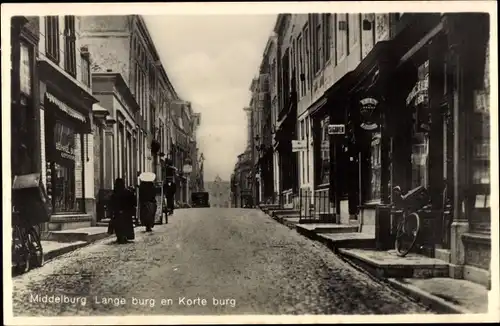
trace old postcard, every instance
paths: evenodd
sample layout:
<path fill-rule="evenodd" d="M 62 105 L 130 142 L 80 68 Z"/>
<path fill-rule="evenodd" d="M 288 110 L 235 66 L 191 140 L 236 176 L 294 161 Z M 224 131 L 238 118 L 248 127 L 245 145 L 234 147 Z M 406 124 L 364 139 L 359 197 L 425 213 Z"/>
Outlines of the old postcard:
<path fill-rule="evenodd" d="M 5 324 L 114 324 L 298 323 L 499 321 L 498 227 L 497 16 L 494 1 L 366 2 L 222 3 L 2 4 L 2 118 L 3 148 L 4 298 Z"/>

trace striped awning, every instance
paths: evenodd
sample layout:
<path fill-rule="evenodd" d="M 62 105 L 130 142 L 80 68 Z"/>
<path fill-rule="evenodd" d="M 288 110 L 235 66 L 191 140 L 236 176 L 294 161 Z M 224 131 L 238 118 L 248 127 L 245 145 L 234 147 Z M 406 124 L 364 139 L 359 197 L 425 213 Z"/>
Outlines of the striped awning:
<path fill-rule="evenodd" d="M 73 118 L 74 118 L 83 122 L 87 121 L 86 120 L 86 117 L 84 115 L 73 109 L 50 93 L 46 92 L 45 94 L 48 101 L 56 105 L 59 109 L 67 114 Z"/>

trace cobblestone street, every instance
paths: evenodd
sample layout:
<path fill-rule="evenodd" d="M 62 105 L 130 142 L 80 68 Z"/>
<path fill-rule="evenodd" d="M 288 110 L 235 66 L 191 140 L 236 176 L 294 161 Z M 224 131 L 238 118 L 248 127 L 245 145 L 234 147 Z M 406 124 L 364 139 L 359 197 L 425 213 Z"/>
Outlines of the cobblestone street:
<path fill-rule="evenodd" d="M 43 316 L 153 314 L 381 314 L 430 313 L 426 309 L 373 280 L 339 259 L 325 247 L 301 236 L 283 225 L 277 223 L 258 210 L 210 208 L 177 210 L 170 218 L 169 224 L 155 226 L 152 234 L 145 233 L 142 227 L 136 229 L 136 243 L 120 245 L 114 243 L 115 237 L 105 239 L 46 263 L 43 267 L 13 279 L 13 304 L 15 316 Z M 41 299 L 45 295 L 80 301 L 73 303 L 53 303 L 33 302 L 37 297 Z"/>

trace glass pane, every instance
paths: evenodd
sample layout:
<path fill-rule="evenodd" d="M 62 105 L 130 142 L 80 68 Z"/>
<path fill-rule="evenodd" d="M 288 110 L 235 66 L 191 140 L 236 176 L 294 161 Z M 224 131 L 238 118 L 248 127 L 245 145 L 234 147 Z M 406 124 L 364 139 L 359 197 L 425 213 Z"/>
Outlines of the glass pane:
<path fill-rule="evenodd" d="M 74 211 L 76 207 L 76 200 L 74 190 L 74 166 L 70 163 L 63 164 L 62 161 L 54 164 L 55 169 L 55 173 L 53 178 L 53 182 L 54 186 L 53 195 L 55 202 L 55 212 L 63 212 Z"/>
<path fill-rule="evenodd" d="M 371 144 L 370 161 L 370 169 L 371 173 L 370 182 L 369 200 L 380 199 L 381 170 L 381 150 L 380 137 L 381 135 L 379 131 L 373 135 Z"/>
<path fill-rule="evenodd" d="M 29 47 L 25 43 L 21 43 L 20 46 L 20 90 L 27 95 L 31 95 L 31 77 L 32 72 L 31 69 L 30 56 Z"/>
<path fill-rule="evenodd" d="M 427 135 L 423 133 L 416 133 L 413 139 L 411 160 L 412 166 L 412 188 L 416 187 L 421 186 L 427 187 L 428 181 L 428 145 L 429 139 Z"/>

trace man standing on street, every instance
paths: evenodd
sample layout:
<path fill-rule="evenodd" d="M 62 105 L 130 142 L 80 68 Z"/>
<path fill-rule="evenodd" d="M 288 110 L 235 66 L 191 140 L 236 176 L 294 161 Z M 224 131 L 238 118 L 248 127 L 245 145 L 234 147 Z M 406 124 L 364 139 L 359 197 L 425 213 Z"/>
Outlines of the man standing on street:
<path fill-rule="evenodd" d="M 166 168 L 165 178 L 163 188 L 164 186 L 164 193 L 166 201 L 167 201 L 166 206 L 166 216 L 173 214 L 174 208 L 174 198 L 176 190 L 176 183 L 175 181 L 176 169 L 173 165 L 171 160 L 167 159 L 165 164 Z"/>

